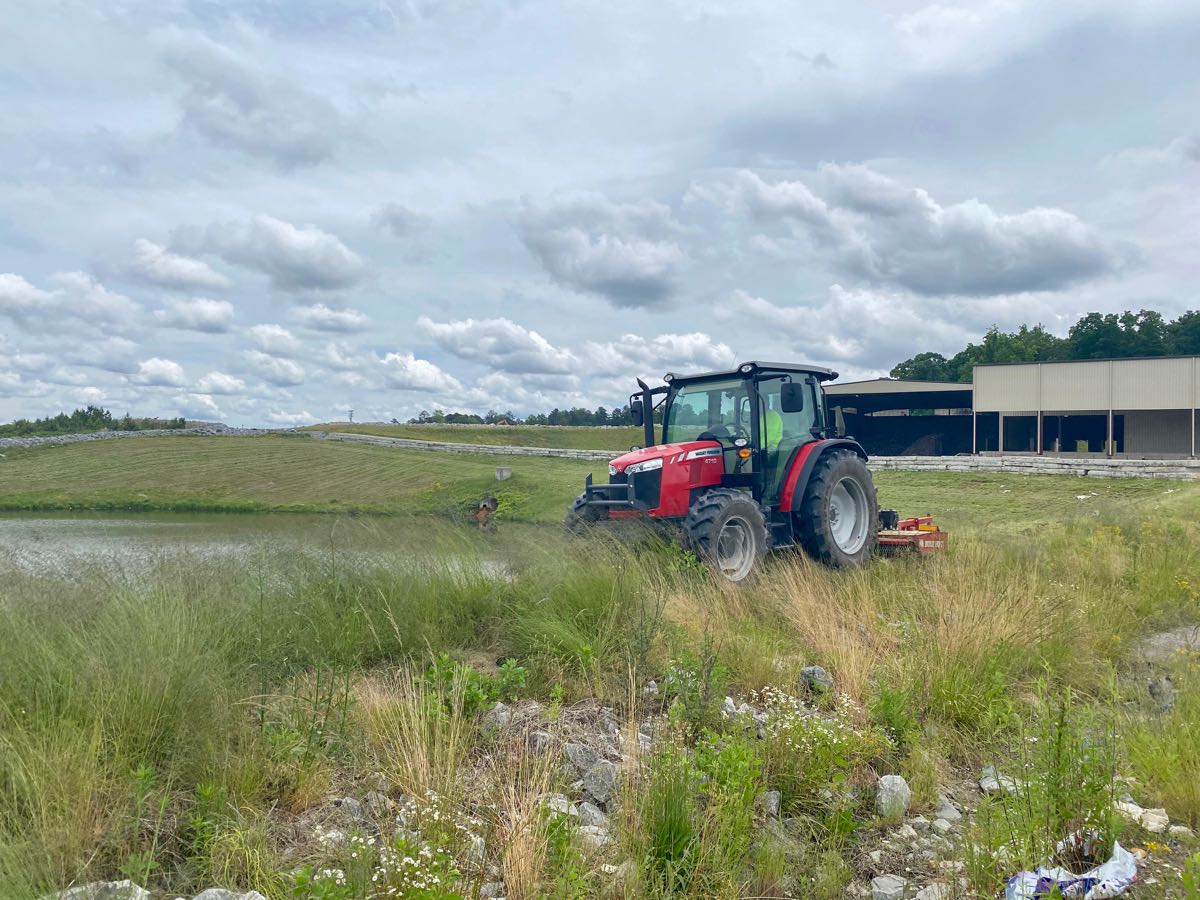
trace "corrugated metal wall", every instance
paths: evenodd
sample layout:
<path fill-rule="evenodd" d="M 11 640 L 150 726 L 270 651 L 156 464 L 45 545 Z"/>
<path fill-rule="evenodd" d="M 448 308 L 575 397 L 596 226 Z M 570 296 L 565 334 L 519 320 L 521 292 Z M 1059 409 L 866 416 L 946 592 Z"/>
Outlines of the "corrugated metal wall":
<path fill-rule="evenodd" d="M 1112 379 L 1113 409 L 1144 410 L 1190 409 L 1194 404 L 1194 361 L 1190 358 L 1170 359 L 1121 360 L 1112 362 Z M 1048 366 L 1043 373 L 1043 378 L 1049 375 Z M 1053 368 L 1075 368 L 1073 366 Z"/>
<path fill-rule="evenodd" d="M 976 367 L 974 371 L 974 403 L 976 411 L 1001 412 L 1035 411 L 1038 407 L 1038 370 L 1036 365 Z"/>
<path fill-rule="evenodd" d="M 1189 434 L 1191 416 L 1188 410 L 1137 410 L 1124 413 L 1124 444 L 1122 451 L 1129 454 L 1148 453 L 1166 453 L 1188 455 L 1191 451 L 1191 442 Z"/>

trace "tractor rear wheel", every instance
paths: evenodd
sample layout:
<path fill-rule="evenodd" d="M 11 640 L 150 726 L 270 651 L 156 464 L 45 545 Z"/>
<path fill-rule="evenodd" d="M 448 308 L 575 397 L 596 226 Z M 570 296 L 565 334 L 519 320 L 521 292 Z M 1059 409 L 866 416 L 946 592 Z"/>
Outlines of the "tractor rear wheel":
<path fill-rule="evenodd" d="M 590 526 L 598 522 L 602 518 L 601 511 L 594 506 L 589 505 L 585 494 L 581 494 L 572 503 L 564 519 L 564 527 L 569 531 L 576 534 L 583 533 Z"/>
<path fill-rule="evenodd" d="M 723 577 L 732 582 L 740 582 L 750 577 L 763 560 L 770 546 L 769 534 L 764 514 L 760 506 L 749 494 L 732 489 L 716 488 L 701 495 L 690 508 L 683 527 L 686 545 L 712 566 Z"/>
<path fill-rule="evenodd" d="M 819 460 L 807 485 L 799 511 L 798 528 L 803 546 L 818 561 L 834 567 L 852 567 L 864 564 L 876 549 L 879 512 L 876 491 L 871 474 L 862 458 L 850 450 L 839 449 L 828 452 Z"/>

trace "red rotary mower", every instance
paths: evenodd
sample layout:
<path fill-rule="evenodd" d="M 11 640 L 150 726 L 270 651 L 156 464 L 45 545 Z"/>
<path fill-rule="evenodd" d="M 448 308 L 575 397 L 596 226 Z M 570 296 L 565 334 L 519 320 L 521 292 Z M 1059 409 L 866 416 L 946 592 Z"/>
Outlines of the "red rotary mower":
<path fill-rule="evenodd" d="M 880 510 L 863 446 L 832 425 L 822 385 L 838 374 L 812 365 L 746 362 L 729 371 L 688 375 L 666 374 L 664 387 L 651 388 L 639 379 L 640 391 L 629 398 L 634 421 L 644 428 L 645 447 L 635 448 L 610 462 L 608 484 L 594 484 L 590 475 L 566 517 L 567 526 L 576 530 L 605 521 L 643 518 L 678 525 L 684 542 L 729 581 L 739 582 L 751 575 L 769 550 L 800 546 L 818 561 L 837 568 L 864 564 L 878 550 L 932 552 L 945 548 L 947 536 L 928 517 L 902 519 L 892 510 Z M 653 410 L 662 405 L 662 442 L 655 442 Z"/>

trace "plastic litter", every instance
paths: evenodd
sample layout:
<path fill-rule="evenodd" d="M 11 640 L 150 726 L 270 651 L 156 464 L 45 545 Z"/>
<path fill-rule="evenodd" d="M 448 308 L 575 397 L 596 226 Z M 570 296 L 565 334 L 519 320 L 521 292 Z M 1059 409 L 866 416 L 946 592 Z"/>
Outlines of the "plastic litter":
<path fill-rule="evenodd" d="M 1060 867 L 1040 867 L 1035 872 L 1022 871 L 1008 880 L 1006 891 L 1006 900 L 1030 900 L 1047 897 L 1056 889 L 1062 897 L 1086 900 L 1100 900 L 1120 896 L 1137 880 L 1137 866 L 1135 856 L 1115 841 L 1112 854 L 1108 861 L 1078 876 Z"/>

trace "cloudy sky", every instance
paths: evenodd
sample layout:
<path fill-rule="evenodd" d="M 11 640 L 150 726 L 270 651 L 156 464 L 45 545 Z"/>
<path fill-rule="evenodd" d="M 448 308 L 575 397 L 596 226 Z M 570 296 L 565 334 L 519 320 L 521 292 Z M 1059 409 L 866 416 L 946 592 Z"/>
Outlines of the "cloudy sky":
<path fill-rule="evenodd" d="M 421 409 L 531 409 L 621 403 L 636 376 L 727 365 L 742 358 L 809 360 L 866 378 L 923 349 L 952 352 L 990 327 L 1040 321 L 1060 333 L 1084 311 L 1150 307 L 1172 316 L 1200 304 L 1200 8 L 1194 0 L 1034 0 L 811 2 L 435 0 L 7 0 L 0 16 L 0 418 L 41 415 L 89 402 L 128 412 L 271 424 L 411 416 Z"/>

